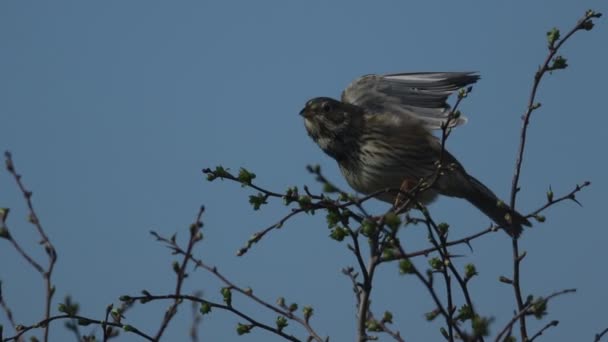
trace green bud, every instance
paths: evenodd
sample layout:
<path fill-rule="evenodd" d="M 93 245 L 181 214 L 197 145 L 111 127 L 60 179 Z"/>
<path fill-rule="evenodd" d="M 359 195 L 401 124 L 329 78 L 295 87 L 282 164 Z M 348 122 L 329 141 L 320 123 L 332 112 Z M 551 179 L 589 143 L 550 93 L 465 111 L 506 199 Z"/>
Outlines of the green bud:
<path fill-rule="evenodd" d="M 551 67 L 550 65 L 549 68 L 549 70 L 558 70 L 568 68 L 567 59 L 562 56 L 557 56 L 553 58 Z"/>
<path fill-rule="evenodd" d="M 382 321 L 384 323 L 393 323 L 393 314 L 389 311 L 385 311 L 383 316 Z"/>
<path fill-rule="evenodd" d="M 545 222 L 546 221 L 546 217 L 543 215 L 538 214 L 534 216 L 537 221 L 541 223 Z"/>
<path fill-rule="evenodd" d="M 367 219 L 362 222 L 361 229 L 362 234 L 367 237 L 373 235 L 376 230 L 376 224 L 374 221 L 368 220 Z"/>
<path fill-rule="evenodd" d="M 214 172 L 215 176 L 221 178 L 225 178 L 230 176 L 229 172 L 221 166 L 217 166 Z"/>
<path fill-rule="evenodd" d="M 8 208 L 0 208 L 0 222 L 5 222 L 7 218 L 10 211 L 10 209 Z"/>
<path fill-rule="evenodd" d="M 202 315 L 204 315 L 210 313 L 212 309 L 212 307 L 209 302 L 206 302 L 202 303 L 200 308 L 199 310 Z"/>
<path fill-rule="evenodd" d="M 286 318 L 283 316 L 278 316 L 276 320 L 276 325 L 278 330 L 281 331 L 286 327 L 288 326 L 288 322 Z"/>
<path fill-rule="evenodd" d="M 338 209 L 328 209 L 327 211 L 326 220 L 329 228 L 333 228 L 334 227 L 340 222 L 341 222 L 341 214 L 336 210 Z"/>
<path fill-rule="evenodd" d="M 10 240 L 11 238 L 10 234 L 7 228 L 3 226 L 1 227 L 0 228 L 0 238 L 4 238 L 5 239 Z"/>
<path fill-rule="evenodd" d="M 298 309 L 298 305 L 297 303 L 293 303 L 289 305 L 288 310 L 291 312 L 293 312 L 297 310 Z"/>
<path fill-rule="evenodd" d="M 298 202 L 300 206 L 301 209 L 307 210 L 310 208 L 312 201 L 310 196 L 300 196 L 298 200 Z"/>
<path fill-rule="evenodd" d="M 334 193 L 338 191 L 338 189 L 331 184 L 329 183 L 324 183 L 323 186 L 323 192 L 328 193 Z"/>
<path fill-rule="evenodd" d="M 476 270 L 476 268 L 474 264 L 468 263 L 470 264 L 465 265 L 465 281 L 467 281 L 473 277 L 474 276 L 478 274 Z"/>
<path fill-rule="evenodd" d="M 470 306 L 466 304 L 465 304 L 461 307 L 460 308 L 456 317 L 456 319 L 464 322 L 465 321 L 469 319 L 473 318 L 473 312 Z"/>
<path fill-rule="evenodd" d="M 396 231 L 399 227 L 401 225 L 401 221 L 400 217 L 393 212 L 392 211 L 385 214 L 384 219 L 385 224 L 393 231 Z"/>
<path fill-rule="evenodd" d="M 135 331 L 134 327 L 130 325 L 126 324 L 128 325 L 123 325 L 123 330 L 126 332 L 131 332 Z"/>
<path fill-rule="evenodd" d="M 344 239 L 348 234 L 348 232 L 346 228 L 341 227 L 337 227 L 331 230 L 330 237 L 335 240 L 340 242 L 344 240 Z"/>
<path fill-rule="evenodd" d="M 383 252 L 382 257 L 385 259 L 394 259 L 396 254 L 396 252 L 394 248 L 385 248 Z"/>
<path fill-rule="evenodd" d="M 547 302 L 548 301 L 541 297 L 534 301 L 534 302 L 531 308 L 531 310 L 536 319 L 542 319 L 547 313 Z"/>
<path fill-rule="evenodd" d="M 547 35 L 548 46 L 551 48 L 553 47 L 557 40 L 559 40 L 560 36 L 560 32 L 559 29 L 555 28 L 554 28 L 549 31 L 548 31 L 546 35 Z"/>
<path fill-rule="evenodd" d="M 430 312 L 425 313 L 425 317 L 427 321 L 432 321 L 440 314 L 440 310 L 438 309 L 436 309 Z"/>
<path fill-rule="evenodd" d="M 551 203 L 553 202 L 554 194 L 551 188 L 552 187 L 550 187 L 546 194 L 547 200 L 550 204 Z"/>
<path fill-rule="evenodd" d="M 489 326 L 492 320 L 491 319 L 479 316 L 475 316 L 473 319 L 472 323 L 473 331 L 474 335 L 478 337 L 481 336 L 488 336 L 489 334 Z"/>
<path fill-rule="evenodd" d="M 283 308 L 285 308 L 285 301 L 284 297 L 279 297 L 277 300 L 277 305 L 278 305 Z"/>
<path fill-rule="evenodd" d="M 379 332 L 383 330 L 382 329 L 379 323 L 376 321 L 372 319 L 370 319 L 366 321 L 366 327 L 367 331 L 375 332 Z"/>
<path fill-rule="evenodd" d="M 499 279 L 500 282 L 508 284 L 513 284 L 513 281 L 510 279 L 504 276 L 500 276 Z"/>
<path fill-rule="evenodd" d="M 227 287 L 223 287 L 221 290 L 221 295 L 222 293 L 224 303 L 225 303 L 229 306 L 231 306 L 232 300 L 232 293 L 231 288 Z"/>
<path fill-rule="evenodd" d="M 243 323 L 239 323 L 237 324 L 237 328 L 236 330 L 238 335 L 242 335 L 250 333 L 253 327 L 252 325 L 242 324 Z"/>
<path fill-rule="evenodd" d="M 284 196 L 283 195 L 284 204 L 287 205 L 288 205 L 297 200 L 299 196 L 297 187 L 292 187 L 288 188 Z"/>
<path fill-rule="evenodd" d="M 119 297 L 119 300 L 125 302 L 131 302 L 133 300 L 131 296 L 125 295 Z"/>
<path fill-rule="evenodd" d="M 254 210 L 259 210 L 262 205 L 267 204 L 267 197 L 265 194 L 259 193 L 256 195 L 250 195 L 249 198 L 249 202 L 253 207 Z"/>
<path fill-rule="evenodd" d="M 440 327 L 440 332 L 444 338 L 447 338 L 445 339 L 449 340 L 449 334 L 445 328 L 444 327 Z"/>
<path fill-rule="evenodd" d="M 81 326 L 87 326 L 93 323 L 91 320 L 84 318 L 80 318 L 79 320 L 78 318 L 77 324 Z"/>
<path fill-rule="evenodd" d="M 444 264 L 441 259 L 437 257 L 434 257 L 429 260 L 429 265 L 435 270 L 439 271 L 443 269 Z"/>
<path fill-rule="evenodd" d="M 399 262 L 399 270 L 400 274 L 411 274 L 415 272 L 415 270 L 414 266 L 410 260 L 408 259 L 404 259 Z"/>
<path fill-rule="evenodd" d="M 437 227 L 439 231 L 442 236 L 446 236 L 449 228 L 449 224 L 448 224 L 444 222 L 439 224 L 438 223 Z"/>
<path fill-rule="evenodd" d="M 309 306 L 305 306 L 303 309 L 303 314 L 306 321 L 308 321 L 312 315 L 313 313 L 313 308 Z"/>
<path fill-rule="evenodd" d="M 237 177 L 239 181 L 243 184 L 243 186 L 251 184 L 252 180 L 256 178 L 255 174 L 250 172 L 244 168 L 241 168 Z"/>

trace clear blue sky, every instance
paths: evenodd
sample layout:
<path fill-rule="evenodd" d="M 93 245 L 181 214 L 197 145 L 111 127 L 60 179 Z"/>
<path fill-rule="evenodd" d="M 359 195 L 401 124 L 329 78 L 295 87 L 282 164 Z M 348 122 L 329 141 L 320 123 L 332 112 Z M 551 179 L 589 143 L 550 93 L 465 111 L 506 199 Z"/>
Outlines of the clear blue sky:
<path fill-rule="evenodd" d="M 321 152 L 307 136 L 298 113 L 305 101 L 314 96 L 337 96 L 351 80 L 363 74 L 414 71 L 479 71 L 482 78 L 462 108 L 470 123 L 454 132 L 447 146 L 469 170 L 504 199 L 508 196 L 520 122 L 534 72 L 546 54 L 545 32 L 555 26 L 568 30 L 588 7 L 606 13 L 606 4 L 594 1 L 423 2 L 227 1 L 5 1 L 0 2 L 0 150 L 12 150 L 17 166 L 31 191 L 40 217 L 58 251 L 59 259 L 54 278 L 57 289 L 55 304 L 68 293 L 81 303 L 82 314 L 101 319 L 106 306 L 123 294 L 136 294 L 144 288 L 154 293 L 169 293 L 175 287 L 170 252 L 147 235 L 149 230 L 185 237 L 199 205 L 206 204 L 205 241 L 195 253 L 237 282 L 272 302 L 279 296 L 315 307 L 314 327 L 333 341 L 353 341 L 355 309 L 350 285 L 339 269 L 355 263 L 345 246 L 329 239 L 323 215 L 296 218 L 243 257 L 234 254 L 252 233 L 274 222 L 288 210 L 277 202 L 253 213 L 247 201 L 251 192 L 229 182 L 207 183 L 199 170 L 221 164 L 234 170 L 244 166 L 258 174 L 258 184 L 280 192 L 290 185 L 310 184 L 312 189 L 320 189 L 304 169 L 307 164 L 320 163 L 328 177 L 345 187 L 335 163 Z M 518 208 L 526 213 L 543 204 L 548 186 L 558 195 L 570 190 L 578 181 L 591 180 L 593 186 L 579 195 L 583 208 L 569 202 L 547 211 L 547 222 L 525 232 L 520 245 L 529 253 L 522 268 L 524 292 L 541 295 L 574 286 L 579 292 L 550 302 L 550 318 L 562 323 L 544 335 L 551 341 L 591 340 L 595 333 L 608 326 L 605 256 L 608 234 L 605 217 L 606 175 L 606 80 L 608 76 L 608 23 L 602 18 L 593 32 L 577 34 L 563 51 L 571 67 L 546 79 L 538 96 L 544 106 L 533 116 Z M 396 265 L 385 265 L 380 271 L 372 308 L 378 313 L 393 310 L 396 324 L 407 341 L 440 340 L 437 323 L 426 323 L 421 314 L 434 308 L 429 296 L 414 278 L 399 277 Z M 493 332 L 509 318 L 515 308 L 511 288 L 497 281 L 499 276 L 512 274 L 510 240 L 499 232 L 480 239 L 459 263 L 474 262 L 481 276 L 471 284 L 482 313 L 496 317 Z M 19 322 L 29 324 L 42 317 L 42 280 L 5 241 L 0 246 L 0 273 L 5 297 Z M 31 226 L 25 222 L 26 208 L 8 173 L 0 170 L 0 207 L 12 208 L 9 225 L 17 239 L 42 261 L 43 255 Z M 443 198 L 430 208 L 438 220 L 451 222 L 455 238 L 481 230 L 490 221 L 466 202 Z M 216 311 L 202 323 L 201 336 L 206 341 L 236 341 L 235 317 Z M 135 307 L 127 316 L 129 322 L 151 333 L 155 332 L 168 303 Z M 217 281 L 200 270 L 188 277 L 186 291 L 203 290 L 210 299 L 219 300 Z M 166 333 L 167 341 L 186 341 L 191 309 L 185 305 Z M 275 337 L 257 330 L 239 341 L 277 341 Z M 272 323 L 276 316 L 246 303 L 244 309 Z M 67 341 L 71 336 L 57 323 L 52 334 L 53 341 Z M 413 234 L 408 241 L 423 246 L 424 234 Z M 12 334 L 5 317 L 0 313 L 6 336 Z M 382 212 L 386 207 L 378 202 L 369 208 Z M 546 323 L 531 322 L 533 332 Z M 134 340 L 134 335 L 123 335 L 122 341 Z"/>

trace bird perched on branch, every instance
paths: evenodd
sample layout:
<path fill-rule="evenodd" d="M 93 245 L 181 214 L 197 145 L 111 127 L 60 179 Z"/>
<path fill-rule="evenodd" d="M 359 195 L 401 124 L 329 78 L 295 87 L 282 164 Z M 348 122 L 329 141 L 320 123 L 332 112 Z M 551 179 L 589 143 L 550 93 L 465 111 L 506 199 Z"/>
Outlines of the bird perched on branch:
<path fill-rule="evenodd" d="M 432 182 L 430 188 L 418 194 L 416 199 L 424 204 L 430 203 L 439 195 L 462 198 L 470 202 L 515 238 L 521 234 L 523 226 L 532 225 L 526 218 L 500 201 L 494 193 L 479 181 L 467 173 L 461 164 L 448 152 L 442 149 L 442 143 L 431 131 L 442 129 L 447 122 L 451 128 L 465 123 L 467 118 L 450 116 L 451 110 L 446 100 L 455 91 L 476 82 L 479 78 L 478 74 L 463 72 L 426 72 L 383 75 L 367 75 L 354 80 L 342 93 L 341 100 L 324 97 L 310 99 L 301 111 L 308 134 L 324 152 L 336 160 L 342 173 L 350 186 L 358 192 L 369 194 L 388 189 L 394 190 L 380 193 L 376 198 L 393 204 L 399 191 L 406 184 L 414 184 L 435 174 L 440 156 L 442 165 L 449 165 L 448 171 L 444 172 Z"/>

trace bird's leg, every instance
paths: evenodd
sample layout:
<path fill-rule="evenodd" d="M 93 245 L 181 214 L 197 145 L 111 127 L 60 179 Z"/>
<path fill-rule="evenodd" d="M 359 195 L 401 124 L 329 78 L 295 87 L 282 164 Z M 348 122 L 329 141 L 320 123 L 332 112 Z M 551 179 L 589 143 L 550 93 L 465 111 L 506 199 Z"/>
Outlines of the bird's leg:
<path fill-rule="evenodd" d="M 394 204 L 394 208 L 398 208 L 404 201 L 408 200 L 410 196 L 408 196 L 409 192 L 416 186 L 417 182 L 411 178 L 405 178 L 402 182 L 400 187 L 399 192 L 395 198 Z"/>

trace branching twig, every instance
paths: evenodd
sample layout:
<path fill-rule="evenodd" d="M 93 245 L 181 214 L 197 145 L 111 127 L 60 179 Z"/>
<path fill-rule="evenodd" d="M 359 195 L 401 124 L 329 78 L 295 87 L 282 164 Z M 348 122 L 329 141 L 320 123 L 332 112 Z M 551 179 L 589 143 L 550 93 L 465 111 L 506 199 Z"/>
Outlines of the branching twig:
<path fill-rule="evenodd" d="M 315 341 L 322 342 L 323 340 L 314 330 L 309 323 L 307 318 L 301 318 L 289 310 L 277 307 L 262 299 L 255 295 L 251 289 L 246 289 L 238 286 L 229 280 L 215 267 L 209 266 L 200 259 L 195 258 L 192 254 L 184 250 L 172 239 L 167 239 L 154 232 L 150 232 L 157 240 L 165 243 L 172 249 L 174 254 L 188 256 L 188 259 L 193 262 L 195 266 L 204 269 L 212 274 L 226 285 L 228 289 L 233 290 L 249 298 L 255 302 L 278 314 L 294 321 L 298 323 L 306 329 L 310 335 Z M 186 298 L 192 301 L 193 296 L 173 295 L 176 301 L 179 301 L 179 298 Z M 253 324 L 257 326 L 257 324 L 250 321 Z M 232 311 L 236 314 L 238 312 Z"/>
<path fill-rule="evenodd" d="M 3 342 L 17 341 L 22 335 L 31 330 L 40 328 L 45 326 L 49 326 L 52 321 L 65 319 L 70 320 L 76 319 L 82 324 L 94 324 L 102 326 L 112 326 L 137 335 L 149 341 L 155 341 L 154 338 L 144 333 L 140 330 L 131 325 L 124 324 L 93 319 L 84 316 L 64 314 L 65 315 L 58 315 L 50 317 L 29 326 L 18 326 L 18 333 L 15 335 L 4 339 Z"/>
<path fill-rule="evenodd" d="M 184 257 L 181 263 L 178 267 L 174 267 L 177 276 L 175 292 L 175 301 L 167 310 L 160 327 L 154 339 L 156 341 L 160 340 L 160 339 L 171 320 L 177 312 L 177 309 L 180 303 L 179 298 L 181 293 L 183 282 L 186 276 L 186 268 L 192 256 L 192 252 L 195 244 L 201 240 L 202 238 L 200 231 L 203 225 L 202 220 L 202 216 L 204 212 L 204 207 L 201 206 L 194 222 L 190 227 L 190 236 L 186 250 L 182 253 Z"/>
<path fill-rule="evenodd" d="M 543 77 L 546 73 L 556 70 L 563 69 L 567 67 L 566 59 L 556 55 L 559 50 L 566 41 L 576 32 L 580 30 L 589 30 L 593 27 L 592 18 L 599 18 L 602 14 L 589 10 L 565 36 L 560 39 L 559 31 L 556 28 L 548 33 L 548 54 L 543 63 L 535 74 L 533 83 L 526 110 L 522 118 L 522 126 L 520 136 L 520 141 L 515 164 L 515 168 L 511 188 L 510 207 L 515 210 L 517 194 L 520 190 L 519 186 L 519 182 L 527 138 L 528 129 L 532 113 L 541 106 L 536 101 L 536 96 L 538 88 Z M 513 278 L 512 284 L 517 305 L 519 311 L 524 310 L 524 302 L 522 296 L 520 277 L 520 265 L 525 254 L 520 254 L 517 238 L 512 239 L 513 267 Z M 520 332 L 520 336 L 523 341 L 528 340 L 526 325 L 526 318 L 522 315 L 519 320 Z"/>
<path fill-rule="evenodd" d="M 52 283 L 52 275 L 57 258 L 57 254 L 55 249 L 42 226 L 34 207 L 31 198 L 33 193 L 27 190 L 21 179 L 21 175 L 17 173 L 12 157 L 11 152 L 5 151 L 5 163 L 7 171 L 12 175 L 24 198 L 29 211 L 28 216 L 29 222 L 33 224 L 41 238 L 40 244 L 43 246 L 48 258 L 48 265 L 46 269 L 42 267 L 24 252 L 16 242 L 15 240 L 11 238 L 7 228 L 3 227 L 12 244 L 17 250 L 36 270 L 42 274 L 45 285 L 45 301 L 44 318 L 49 320 L 52 300 L 55 290 L 54 286 Z M 47 342 L 49 334 L 49 325 L 44 326 L 44 341 Z M 4 221 L 6 215 L 2 215 Z"/>
<path fill-rule="evenodd" d="M 519 320 L 523 317 L 535 313 L 530 311 L 534 306 L 535 304 L 538 305 L 538 302 L 530 301 L 524 305 L 522 309 L 514 315 L 497 336 L 495 340 L 496 342 L 500 342 L 507 332 L 511 330 L 513 325 Z M 576 292 L 576 289 L 567 289 L 558 291 L 551 294 L 545 298 L 543 298 L 539 301 L 546 305 L 547 302 L 553 298 L 565 294 L 572 293 Z"/>

